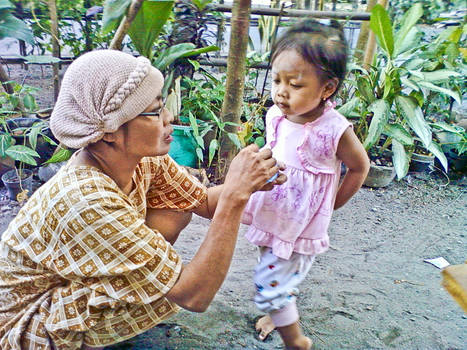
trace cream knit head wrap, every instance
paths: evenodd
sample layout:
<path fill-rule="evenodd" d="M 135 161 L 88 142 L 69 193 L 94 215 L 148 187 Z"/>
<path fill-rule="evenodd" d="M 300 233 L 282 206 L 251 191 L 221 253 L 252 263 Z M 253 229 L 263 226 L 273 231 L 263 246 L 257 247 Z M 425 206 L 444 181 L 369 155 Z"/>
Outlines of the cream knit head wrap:
<path fill-rule="evenodd" d="M 71 64 L 65 73 L 58 98 L 50 119 L 50 128 L 57 139 L 68 147 L 79 148 L 100 140 L 104 134 L 114 132 L 123 124 L 131 120 L 144 111 L 155 99 L 162 89 L 163 85 L 163 76 L 156 68 L 152 67 L 148 59 L 142 56 L 137 58 L 124 52 L 113 50 L 99 50 L 83 54 Z"/>

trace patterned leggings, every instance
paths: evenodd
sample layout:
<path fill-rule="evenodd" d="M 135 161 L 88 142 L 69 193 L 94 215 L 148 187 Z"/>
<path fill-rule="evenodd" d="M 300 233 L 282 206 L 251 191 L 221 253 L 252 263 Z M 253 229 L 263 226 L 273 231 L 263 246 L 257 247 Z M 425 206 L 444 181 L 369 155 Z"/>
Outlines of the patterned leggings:
<path fill-rule="evenodd" d="M 289 260 L 282 259 L 274 255 L 270 247 L 260 247 L 260 254 L 259 261 L 255 269 L 254 281 L 256 288 L 256 294 L 254 298 L 255 303 L 258 309 L 269 314 L 276 327 L 281 327 L 290 325 L 298 321 L 299 316 L 296 306 L 296 297 L 299 293 L 298 286 L 306 276 L 315 259 L 315 255 L 305 255 L 293 252 Z"/>

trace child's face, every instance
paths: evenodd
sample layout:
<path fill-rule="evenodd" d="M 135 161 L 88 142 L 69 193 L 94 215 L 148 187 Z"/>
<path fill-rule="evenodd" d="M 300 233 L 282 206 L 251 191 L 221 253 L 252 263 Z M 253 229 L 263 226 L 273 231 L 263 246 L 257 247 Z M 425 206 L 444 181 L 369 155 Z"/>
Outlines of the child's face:
<path fill-rule="evenodd" d="M 320 102 L 332 95 L 335 89 L 335 85 L 333 81 L 322 83 L 314 66 L 303 59 L 301 55 L 294 50 L 288 50 L 279 54 L 274 61 L 272 65 L 272 86 L 271 93 L 274 102 L 290 120 L 299 123 L 304 123 L 315 120 L 321 113 Z"/>

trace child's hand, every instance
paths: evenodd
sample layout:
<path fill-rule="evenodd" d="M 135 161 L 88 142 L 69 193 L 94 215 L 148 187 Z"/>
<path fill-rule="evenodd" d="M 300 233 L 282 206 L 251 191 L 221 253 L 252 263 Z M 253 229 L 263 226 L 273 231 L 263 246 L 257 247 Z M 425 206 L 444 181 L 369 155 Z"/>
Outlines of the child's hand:
<path fill-rule="evenodd" d="M 288 177 L 284 174 L 280 172 L 286 169 L 286 165 L 281 162 L 279 162 L 275 165 L 279 168 L 279 171 L 270 178 L 267 182 L 260 190 L 261 191 L 267 191 L 271 190 L 274 186 L 275 185 L 280 185 L 286 182 Z"/>

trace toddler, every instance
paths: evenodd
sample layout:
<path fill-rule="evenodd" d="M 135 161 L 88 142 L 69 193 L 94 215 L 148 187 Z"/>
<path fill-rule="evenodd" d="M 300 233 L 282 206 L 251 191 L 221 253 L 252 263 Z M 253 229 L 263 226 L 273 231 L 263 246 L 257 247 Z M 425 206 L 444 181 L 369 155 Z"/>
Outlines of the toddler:
<path fill-rule="evenodd" d="M 328 228 L 333 210 L 345 204 L 360 188 L 368 172 L 369 162 L 366 152 L 353 131 L 351 123 L 334 109 L 333 99 L 343 81 L 346 71 L 347 47 L 343 33 L 338 24 L 326 25 L 310 20 L 306 20 L 291 27 L 274 45 L 272 53 L 272 97 L 275 105 L 268 111 L 266 118 L 266 147 L 271 148 L 274 157 L 287 166 L 284 171 L 289 181 L 268 192 L 256 192 L 250 199 L 243 215 L 243 222 L 250 225 L 246 236 L 248 240 L 260 248 L 259 262 L 255 269 L 254 281 L 256 286 L 255 303 L 260 310 L 268 314 L 255 323 L 260 339 L 264 340 L 273 329 L 277 328 L 287 349 L 311 349 L 312 341 L 302 333 L 299 323 L 299 316 L 296 305 L 297 287 L 307 274 L 317 254 L 325 252 L 329 246 Z M 341 161 L 347 166 L 347 172 L 340 186 Z"/>

